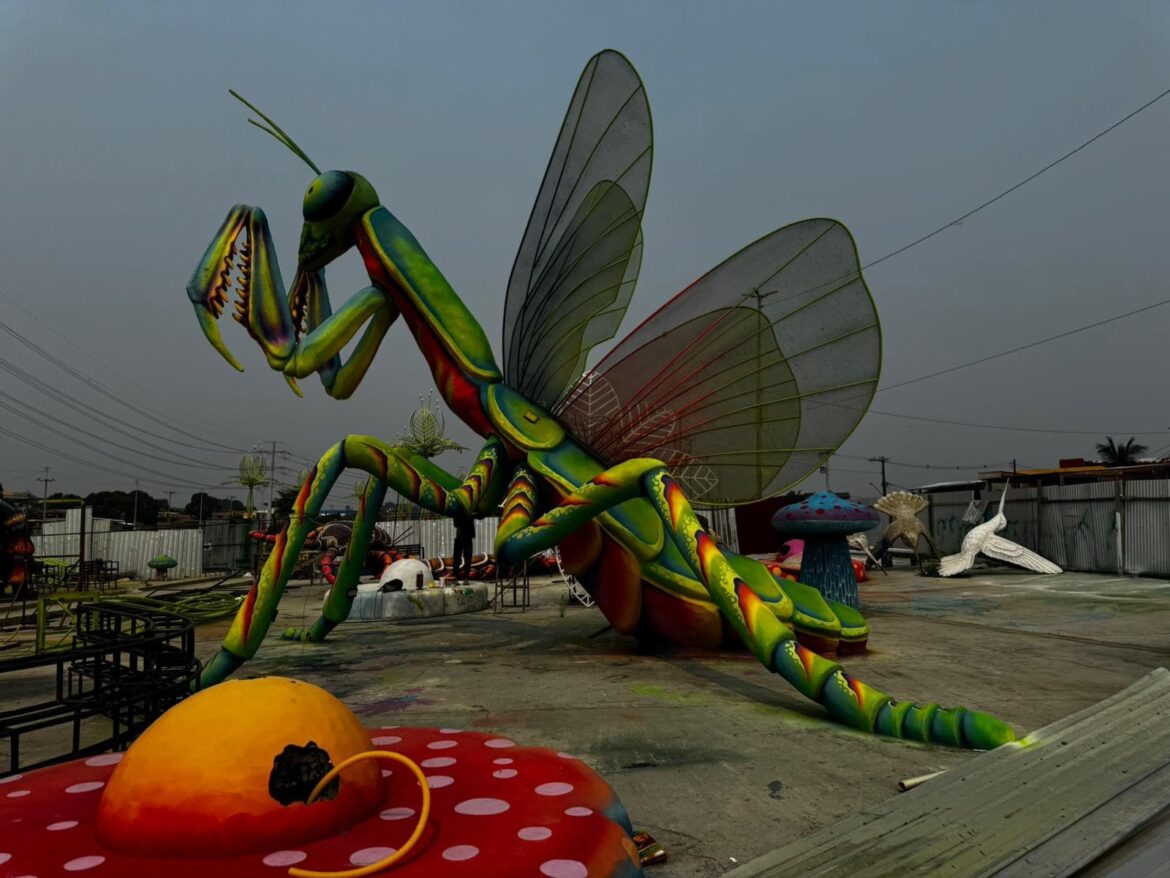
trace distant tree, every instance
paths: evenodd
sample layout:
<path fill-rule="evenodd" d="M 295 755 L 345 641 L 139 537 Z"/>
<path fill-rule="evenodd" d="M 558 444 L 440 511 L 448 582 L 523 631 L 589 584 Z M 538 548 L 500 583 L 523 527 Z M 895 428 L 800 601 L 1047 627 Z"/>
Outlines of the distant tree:
<path fill-rule="evenodd" d="M 1107 437 L 1106 441 L 1096 445 L 1096 450 L 1104 464 L 1109 467 L 1131 466 L 1137 463 L 1139 458 L 1148 450 L 1148 446 L 1136 442 L 1134 436 L 1122 444 L 1117 444 L 1112 437 Z"/>
<path fill-rule="evenodd" d="M 273 511 L 274 515 L 277 519 L 291 517 L 294 504 L 300 490 L 298 486 L 286 486 L 279 489 L 276 493 L 273 503 Z"/>
<path fill-rule="evenodd" d="M 254 489 L 269 484 L 264 456 L 257 454 L 246 454 L 240 459 L 237 476 L 224 484 L 239 484 L 247 489 L 247 498 L 245 506 L 245 518 L 249 519 L 253 518 L 254 504 Z"/>
<path fill-rule="evenodd" d="M 151 525 L 156 524 L 160 510 L 165 501 L 158 500 L 141 491 L 102 491 L 88 495 L 85 499 L 86 505 L 92 507 L 94 517 L 132 522 L 137 511 L 137 523 Z M 137 507 L 135 511 L 135 494 L 138 498 Z"/>
<path fill-rule="evenodd" d="M 210 517 L 214 514 L 227 512 L 232 508 L 233 502 L 227 498 L 216 497 L 205 492 L 194 493 L 182 511 L 186 514 L 195 517 L 199 517 L 202 497 L 202 513 L 204 518 Z M 235 503 L 242 509 L 242 504 Z"/>
<path fill-rule="evenodd" d="M 285 485 L 279 488 L 273 500 L 273 513 L 274 519 L 287 518 L 291 516 L 296 499 L 304 483 L 309 478 L 309 470 L 301 469 L 298 474 L 296 485 Z"/>

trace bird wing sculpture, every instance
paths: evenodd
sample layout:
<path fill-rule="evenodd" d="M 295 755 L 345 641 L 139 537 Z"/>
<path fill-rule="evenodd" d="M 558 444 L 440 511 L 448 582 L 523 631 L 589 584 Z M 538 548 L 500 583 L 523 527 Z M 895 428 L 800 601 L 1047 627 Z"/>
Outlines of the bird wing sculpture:
<path fill-rule="evenodd" d="M 894 491 L 880 498 L 873 504 L 876 509 L 887 514 L 896 519 L 900 519 L 907 516 L 915 516 L 929 505 L 924 497 L 904 491 Z"/>
<path fill-rule="evenodd" d="M 940 559 L 939 576 L 948 577 L 964 572 L 972 567 L 978 554 L 982 553 L 989 557 L 1017 565 L 1038 573 L 1051 575 L 1063 572 L 1061 568 L 1039 555 L 1011 541 L 996 535 L 1008 525 L 1004 510 L 1006 497 L 1010 486 L 1009 482 L 1001 495 L 997 514 L 990 520 L 974 528 L 964 537 L 960 552 Z"/>
<path fill-rule="evenodd" d="M 983 544 L 980 550 L 984 554 L 992 558 L 1019 566 L 1038 573 L 1052 575 L 1062 573 L 1062 568 L 1032 551 L 1018 544 L 997 535 L 991 535 Z"/>
<path fill-rule="evenodd" d="M 888 545 L 902 538 L 912 549 L 916 549 L 919 535 L 926 530 L 917 517 L 918 513 L 927 508 L 928 502 L 920 496 L 903 491 L 894 491 L 874 502 L 874 508 L 889 515 L 891 519 L 890 523 L 883 534 L 883 538 Z"/>
<path fill-rule="evenodd" d="M 873 504 L 875 509 L 890 516 L 890 522 L 883 533 L 881 543 L 882 552 L 901 538 L 917 555 L 919 536 L 925 537 L 931 549 L 932 556 L 937 557 L 937 551 L 929 532 L 916 515 L 929 506 L 929 502 L 921 496 L 904 491 L 894 491 L 880 498 Z"/>

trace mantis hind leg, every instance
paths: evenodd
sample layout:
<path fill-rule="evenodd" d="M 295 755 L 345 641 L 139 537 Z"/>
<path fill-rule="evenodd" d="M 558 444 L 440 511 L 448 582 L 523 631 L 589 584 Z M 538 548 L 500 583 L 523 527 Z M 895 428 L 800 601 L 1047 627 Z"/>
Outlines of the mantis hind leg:
<path fill-rule="evenodd" d="M 356 586 L 366 559 L 376 523 L 388 486 L 385 481 L 371 475 L 362 494 L 359 498 L 350 540 L 326 599 L 320 616 L 310 628 L 290 628 L 281 633 L 284 640 L 318 642 L 323 641 L 330 631 L 348 617 L 356 592 Z"/>
<path fill-rule="evenodd" d="M 218 653 L 204 669 L 201 679 L 202 687 L 220 682 L 256 653 L 276 615 L 277 606 L 298 559 L 305 540 L 338 477 L 348 468 L 361 469 L 373 477 L 374 485 L 367 485 L 367 496 L 377 496 L 389 486 L 426 509 L 449 515 L 459 508 L 475 512 L 493 503 L 504 477 L 502 445 L 496 440 L 487 441 L 468 477 L 463 480 L 440 469 L 425 458 L 369 436 L 351 435 L 329 449 L 311 470 L 294 503 L 293 511 L 277 538 L 259 578 L 246 597 Z M 349 590 L 348 583 L 355 581 L 365 552 L 354 552 L 353 540 L 364 530 L 367 540 L 377 511 L 371 506 L 359 529 L 355 521 L 354 536 L 338 579 L 343 582 L 344 593 L 335 586 L 330 596 L 339 595 L 333 611 L 313 628 L 331 629 Z"/>
<path fill-rule="evenodd" d="M 497 552 L 502 560 L 515 562 L 551 545 L 604 511 L 638 495 L 650 500 L 727 623 L 765 667 L 777 673 L 807 697 L 820 703 L 836 721 L 862 730 L 902 738 L 989 749 L 1016 738 L 1011 727 L 991 716 L 962 708 L 944 709 L 935 704 L 920 706 L 907 702 L 901 703 L 845 673 L 840 665 L 799 644 L 792 629 L 785 625 L 737 572 L 699 523 L 688 501 L 660 461 L 634 458 L 593 477 L 552 510 L 497 539 Z"/>
<path fill-rule="evenodd" d="M 1016 737 L 1011 727 L 992 716 L 960 707 L 945 709 L 933 704 L 922 706 L 898 701 L 845 673 L 840 666 L 799 644 L 792 630 L 779 621 L 741 577 L 704 530 L 677 484 L 662 466 L 648 469 L 641 478 L 646 491 L 670 531 L 674 534 L 726 620 L 762 664 L 783 677 L 801 693 L 821 704 L 835 720 L 861 730 L 897 737 L 989 750 Z"/>

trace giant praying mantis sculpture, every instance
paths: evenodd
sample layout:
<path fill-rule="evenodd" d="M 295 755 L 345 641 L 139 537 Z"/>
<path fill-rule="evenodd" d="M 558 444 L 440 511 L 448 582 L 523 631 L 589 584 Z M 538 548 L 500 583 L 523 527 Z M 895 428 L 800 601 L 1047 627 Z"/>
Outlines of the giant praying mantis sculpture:
<path fill-rule="evenodd" d="M 869 630 L 862 615 L 801 584 L 776 579 L 758 562 L 717 547 L 700 526 L 682 487 L 711 505 L 741 503 L 780 493 L 816 470 L 858 424 L 876 388 L 880 362 L 880 327 L 849 231 L 832 219 L 812 219 L 786 226 L 750 244 L 669 301 L 582 377 L 590 350 L 614 335 L 632 295 L 642 255 L 641 219 L 649 183 L 652 149 L 650 113 L 642 81 L 622 54 L 606 50 L 588 61 L 567 111 L 510 277 L 504 316 L 504 370 L 497 366 L 486 334 L 409 230 L 385 207 L 365 177 L 350 171 L 321 171 L 278 125 L 234 92 L 264 121 L 248 120 L 286 145 L 318 174 L 305 193 L 297 272 L 286 297 L 265 214 L 257 207 L 233 207 L 186 287 L 207 340 L 238 370 L 216 327 L 236 276 L 235 316 L 298 393 L 296 380 L 317 372 L 330 396 L 348 398 L 365 375 L 388 328 L 401 315 L 423 353 L 445 404 L 486 442 L 462 481 L 415 454 L 368 436 L 350 435 L 329 449 L 311 471 L 270 557 L 203 678 L 203 685 L 219 682 L 254 655 L 265 635 L 306 534 L 339 474 L 352 466 L 370 475 L 355 518 L 352 542 L 319 619 L 309 629 L 285 631 L 286 638 L 320 641 L 348 615 L 353 586 L 387 487 L 438 513 L 503 511 L 494 547 L 501 563 L 516 563 L 554 545 L 617 631 L 715 647 L 731 632 L 765 665 L 846 725 L 891 736 L 986 749 L 1015 738 L 1010 726 L 982 712 L 897 701 L 847 674 L 829 656 L 863 648 Z M 356 246 L 371 282 L 334 313 L 325 289 L 324 268 Z M 344 364 L 340 353 L 364 325 L 364 331 Z"/>

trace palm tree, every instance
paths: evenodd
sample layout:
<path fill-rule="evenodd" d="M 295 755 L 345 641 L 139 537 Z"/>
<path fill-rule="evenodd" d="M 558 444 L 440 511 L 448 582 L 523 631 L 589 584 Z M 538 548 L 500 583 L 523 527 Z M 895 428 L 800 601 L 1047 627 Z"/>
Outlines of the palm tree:
<path fill-rule="evenodd" d="M 1096 450 L 1104 464 L 1109 467 L 1131 466 L 1137 463 L 1139 457 L 1148 450 L 1148 446 L 1138 443 L 1133 436 L 1123 444 L 1117 444 L 1112 437 L 1107 437 L 1106 441 L 1096 445 Z"/>
<path fill-rule="evenodd" d="M 254 509 L 253 498 L 254 488 L 269 484 L 270 480 L 266 472 L 266 462 L 263 456 L 257 453 L 246 454 L 239 460 L 238 475 L 223 484 L 237 484 L 247 488 L 247 493 L 245 519 L 252 519 Z"/>

